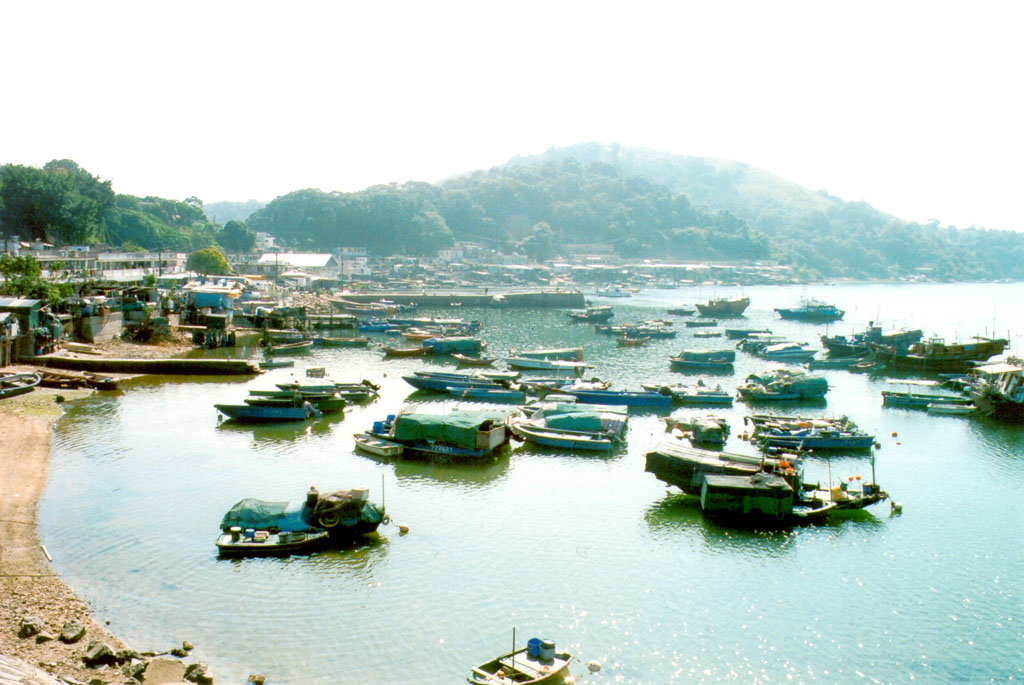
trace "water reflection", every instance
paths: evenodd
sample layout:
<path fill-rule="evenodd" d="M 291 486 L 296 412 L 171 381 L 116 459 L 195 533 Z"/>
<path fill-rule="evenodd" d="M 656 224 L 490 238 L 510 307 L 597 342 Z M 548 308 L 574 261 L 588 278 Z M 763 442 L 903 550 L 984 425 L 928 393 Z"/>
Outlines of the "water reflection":
<path fill-rule="evenodd" d="M 329 575 L 335 577 L 343 575 L 359 578 L 371 577 L 376 566 L 383 563 L 387 557 L 389 545 L 381 530 L 390 528 L 397 535 L 397 526 L 383 524 L 377 533 L 341 542 L 333 541 L 313 552 L 305 554 L 301 553 L 283 556 L 253 557 L 216 556 L 216 563 L 238 566 L 250 565 L 255 566 L 277 564 L 282 569 L 289 568 L 289 571 L 299 574 L 310 572 Z"/>
<path fill-rule="evenodd" d="M 388 457 L 354 450 L 353 454 L 384 465 L 393 465 L 396 479 L 401 483 L 413 484 L 418 483 L 480 487 L 491 486 L 508 475 L 510 464 L 510 451 L 507 446 L 501 452 L 492 457 L 481 460 L 461 462 L 441 462 L 429 459 L 411 459 L 407 457 Z"/>
<path fill-rule="evenodd" d="M 231 420 L 220 421 L 217 426 L 217 431 L 227 433 L 238 433 L 251 434 L 255 443 L 293 443 L 298 439 L 311 436 L 325 435 L 330 433 L 334 425 L 340 423 L 344 418 L 344 412 L 325 414 L 322 419 L 293 422 L 265 423 L 248 423 Z"/>

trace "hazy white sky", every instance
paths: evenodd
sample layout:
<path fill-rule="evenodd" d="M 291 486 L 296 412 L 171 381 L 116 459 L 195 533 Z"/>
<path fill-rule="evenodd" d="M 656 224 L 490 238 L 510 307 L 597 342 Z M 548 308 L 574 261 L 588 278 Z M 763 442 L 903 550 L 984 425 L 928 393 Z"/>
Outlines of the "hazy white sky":
<path fill-rule="evenodd" d="M 71 158 L 124 193 L 206 201 L 268 199 L 301 188 L 352 191 L 377 183 L 438 180 L 465 171 L 496 166 L 513 156 L 586 141 L 639 145 L 669 152 L 740 160 L 805 185 L 914 220 L 1024 230 L 1021 162 L 1024 152 L 1022 4 L 977 2 L 528 2 L 55 2 L 35 1 L 0 5 L 0 162 L 40 166 L 54 158 Z"/>

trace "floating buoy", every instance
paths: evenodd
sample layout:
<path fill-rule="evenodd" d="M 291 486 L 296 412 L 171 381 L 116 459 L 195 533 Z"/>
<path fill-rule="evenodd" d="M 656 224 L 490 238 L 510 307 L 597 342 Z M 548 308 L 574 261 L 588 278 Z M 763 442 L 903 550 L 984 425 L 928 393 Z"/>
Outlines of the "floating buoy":
<path fill-rule="evenodd" d="M 591 673 L 598 673 L 601 669 L 601 665 L 596 661 L 591 660 L 587 665 L 588 669 Z"/>
<path fill-rule="evenodd" d="M 409 531 L 409 527 L 405 525 L 399 525 L 399 531 L 401 535 L 407 534 Z"/>
<path fill-rule="evenodd" d="M 893 431 L 891 435 L 891 436 L 895 438 L 898 435 L 896 431 Z"/>

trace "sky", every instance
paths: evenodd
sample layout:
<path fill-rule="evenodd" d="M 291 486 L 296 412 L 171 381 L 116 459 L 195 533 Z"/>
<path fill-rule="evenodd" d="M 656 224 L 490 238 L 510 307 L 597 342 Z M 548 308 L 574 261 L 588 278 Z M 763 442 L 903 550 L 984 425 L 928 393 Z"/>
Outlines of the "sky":
<path fill-rule="evenodd" d="M 1024 5 L 1013 2 L 729 2 L 559 2 L 501 1 L 335 2 L 61 2 L 35 1 L 0 5 L 0 162 L 40 166 L 52 159 L 71 159 L 122 193 L 219 201 L 265 200 L 302 188 L 349 192 L 379 183 L 430 182 L 556 147 L 592 141 L 645 147 L 670 153 L 737 160 L 850 201 L 864 201 L 907 220 L 1024 231 L 1021 166 L 1024 155 L 1024 42 L 1018 37 Z"/>

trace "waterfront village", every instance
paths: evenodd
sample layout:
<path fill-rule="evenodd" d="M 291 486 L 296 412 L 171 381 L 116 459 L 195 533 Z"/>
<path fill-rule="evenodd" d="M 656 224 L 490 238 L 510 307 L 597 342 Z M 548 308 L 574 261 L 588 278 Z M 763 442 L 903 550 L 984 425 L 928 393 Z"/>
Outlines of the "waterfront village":
<path fill-rule="evenodd" d="M 801 467 L 808 452 L 871 453 L 879 439 L 849 420 L 774 412 L 775 401 L 820 401 L 830 388 L 820 369 L 867 373 L 906 372 L 929 375 L 905 392 L 884 391 L 883 403 L 938 414 L 982 414 L 1018 423 L 1024 416 L 1024 364 L 1012 357 L 995 361 L 1009 341 L 993 337 L 960 344 L 925 338 L 922 330 L 885 330 L 873 324 L 855 335 L 820 335 L 821 348 L 742 325 L 749 297 L 712 297 L 712 287 L 797 283 L 789 268 L 772 264 L 671 264 L 648 260 L 626 264 L 605 253 L 539 265 L 486 253 L 470 244 L 441 252 L 437 259 L 375 258 L 356 248 L 325 255 L 282 252 L 263 235 L 260 251 L 230 259 L 235 276 L 206 276 L 187 271 L 185 254 L 110 252 L 14 241 L 7 254 L 34 257 L 46 279 L 74 284 L 75 293 L 58 304 L 17 297 L 0 298 L 0 399 L 6 404 L 48 388 L 52 404 L 85 390 L 110 391 L 135 374 L 252 375 L 285 365 L 315 347 L 377 347 L 384 360 L 444 356 L 456 370 L 418 370 L 403 377 L 411 390 L 481 403 L 480 408 L 439 413 L 417 406 L 383 417 L 354 438 L 356 449 L 387 458 L 448 462 L 489 460 L 515 440 L 569 452 L 611 452 L 623 445 L 631 412 L 689 407 L 722 408 L 738 401 L 750 405 L 743 436 L 757 450 L 747 455 L 722 451 L 732 427 L 713 415 L 684 420 L 666 415 L 667 439 L 646 455 L 646 471 L 699 500 L 704 515 L 740 525 L 789 527 L 825 521 L 834 513 L 860 509 L 890 499 L 875 481 L 806 484 Z M 213 682 L 202 664 L 185 665 L 189 643 L 163 654 L 134 652 L 90 622 L 83 608 L 65 622 L 53 605 L 42 618 L 25 605 L 39 594 L 14 591 L 7 607 L 17 641 L 0 642 L 0 650 L 33 659 L 65 682 L 114 682 L 106 677 L 119 672 L 130 682 Z M 686 339 L 686 347 L 663 361 L 668 369 L 684 373 L 684 381 L 618 388 L 598 378 L 580 346 L 521 350 L 502 358 L 490 356 L 476 321 L 432 316 L 430 307 L 561 308 L 569 320 L 614 338 L 618 346 L 638 349 L 660 338 Z M 215 545 L 224 556 L 308 554 L 340 541 L 371 534 L 391 519 L 361 488 L 321 493 L 312 487 L 293 509 L 279 510 L 260 500 L 244 499 L 225 513 Z M 376 399 L 379 388 L 369 381 L 341 383 L 325 376 L 322 368 L 308 367 L 302 379 L 251 393 L 244 403 L 214 405 L 227 421 L 242 423 L 304 422 Z M 467 669 L 471 683 L 551 682 L 567 673 L 574 656 L 536 638 L 522 648 Z M 590 297 L 629 298 L 642 290 L 708 284 L 708 297 L 667 310 L 657 319 L 626 321 L 615 318 L 614 304 L 593 304 Z M 830 303 L 811 300 L 775 310 L 781 319 L 819 323 L 840 321 L 845 313 Z M 713 377 L 732 373 L 738 354 L 762 359 L 766 369 L 725 390 Z M 239 347 L 244 343 L 255 351 L 253 357 L 187 356 L 185 351 Z M 26 645 L 50 645 L 43 659 Z M 35 515 L 22 510 L 4 517 Z"/>

